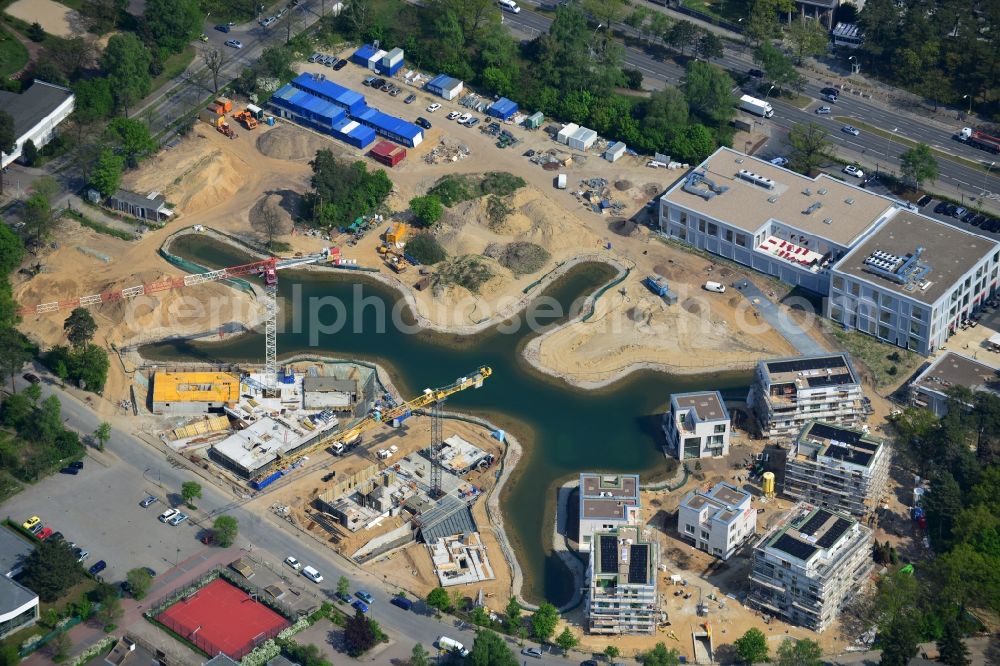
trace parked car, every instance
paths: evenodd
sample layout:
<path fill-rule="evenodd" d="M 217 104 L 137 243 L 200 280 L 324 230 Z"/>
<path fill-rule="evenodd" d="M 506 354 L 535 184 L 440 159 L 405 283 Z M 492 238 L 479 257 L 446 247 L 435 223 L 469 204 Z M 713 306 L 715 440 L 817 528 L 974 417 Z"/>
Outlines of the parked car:
<path fill-rule="evenodd" d="M 471 117 L 465 124 L 466 126 L 471 128 L 475 126 L 480 123 L 480 119 L 476 117 Z"/>
<path fill-rule="evenodd" d="M 542 651 L 536 647 L 526 647 L 521 650 L 521 654 L 523 655 L 541 659 L 543 655 Z"/>
<path fill-rule="evenodd" d="M 30 383 L 34 384 L 38 384 L 41 380 L 38 376 L 34 374 L 29 372 L 24 374 L 23 378 Z"/>
<path fill-rule="evenodd" d="M 165 523 L 174 516 L 180 512 L 176 509 L 172 508 L 167 508 L 158 518 L 160 521 Z"/>
<path fill-rule="evenodd" d="M 79 547 L 73 549 L 74 554 L 77 558 L 77 562 L 83 562 L 89 555 L 89 551 Z"/>
<path fill-rule="evenodd" d="M 288 556 L 284 561 L 287 565 L 291 567 L 292 569 L 297 571 L 301 569 L 302 565 L 296 558 L 292 556 Z"/>
<path fill-rule="evenodd" d="M 338 599 L 344 603 L 350 604 L 352 602 L 352 598 L 346 593 L 341 592 L 337 592 L 335 595 L 337 599 Z"/>
<path fill-rule="evenodd" d="M 412 104 L 417 101 L 417 96 L 412 93 L 411 93 L 405 97 L 407 98 L 402 101 L 407 104 Z"/>
<path fill-rule="evenodd" d="M 242 43 L 238 40 L 234 39 L 230 39 L 225 42 L 225 45 L 237 49 L 242 49 L 243 47 Z"/>
<path fill-rule="evenodd" d="M 843 172 L 849 175 L 860 178 L 864 178 L 864 173 L 861 169 L 854 165 L 848 165 L 843 168 Z"/>
<path fill-rule="evenodd" d="M 365 78 L 362 82 L 364 86 L 371 86 L 372 84 L 376 79 L 376 77 L 372 76 L 370 76 Z"/>
<path fill-rule="evenodd" d="M 825 87 L 820 90 L 820 95 L 836 95 L 840 93 L 836 88 L 830 87 Z"/>
<path fill-rule="evenodd" d="M 968 211 L 961 218 L 962 222 L 966 223 L 970 223 L 978 214 L 974 211 Z"/>
<path fill-rule="evenodd" d="M 311 566 L 305 566 L 301 571 L 302 575 L 303 575 L 315 583 L 321 583 L 324 579 L 320 572 Z"/>
<path fill-rule="evenodd" d="M 225 24 L 218 24 L 214 26 L 214 29 L 223 33 L 229 33 L 230 31 L 230 26 Z"/>
<path fill-rule="evenodd" d="M 355 609 L 363 613 L 367 613 L 370 607 L 360 600 L 356 600 L 350 605 Z"/>
<path fill-rule="evenodd" d="M 40 540 L 44 540 L 51 536 L 53 532 L 52 528 L 48 527 L 44 527 L 34 535 Z"/>
<path fill-rule="evenodd" d="M 853 136 L 859 136 L 860 130 L 850 125 L 843 126 L 841 131 L 845 133 L 849 134 Z"/>
<path fill-rule="evenodd" d="M 937 214 L 944 214 L 947 209 L 948 204 L 944 201 L 940 201 L 934 206 L 933 212 Z"/>
<path fill-rule="evenodd" d="M 395 97 L 399 95 L 401 91 L 402 90 L 396 87 L 394 87 L 390 90 L 389 91 L 389 95 Z"/>
<path fill-rule="evenodd" d="M 274 24 L 278 20 L 273 15 L 262 20 L 260 23 L 262 27 L 267 28 Z"/>
<path fill-rule="evenodd" d="M 967 213 L 967 209 L 963 207 L 958 207 L 952 212 L 952 216 L 958 219 L 960 219 Z"/>
<path fill-rule="evenodd" d="M 429 121 L 422 117 L 418 117 L 415 122 L 419 127 L 426 129 L 431 129 L 432 125 Z"/>
<path fill-rule="evenodd" d="M 159 500 L 154 496 L 148 496 L 139 502 L 140 506 L 143 508 L 147 508 Z"/>
<path fill-rule="evenodd" d="M 372 595 L 366 591 L 360 590 L 355 592 L 355 596 L 360 599 L 369 604 L 371 604 L 375 601 Z"/>
<path fill-rule="evenodd" d="M 348 61 L 344 59 L 340 59 L 331 67 L 336 71 L 343 69 L 348 63 Z"/>
<path fill-rule="evenodd" d="M 371 82 L 370 86 L 376 89 L 380 89 L 386 84 L 385 79 L 380 78 L 376 78 Z"/>
<path fill-rule="evenodd" d="M 776 166 L 783 167 L 787 165 L 789 161 L 786 157 L 779 156 L 774 158 L 770 160 L 770 163 Z"/>
<path fill-rule="evenodd" d="M 166 522 L 172 526 L 177 526 L 188 519 L 188 515 L 182 512 L 178 512 Z"/>
<path fill-rule="evenodd" d="M 62 474 L 72 475 L 76 475 L 79 473 L 79 469 L 71 466 L 67 466 L 59 470 Z"/>
<path fill-rule="evenodd" d="M 47 539 L 52 542 L 57 543 L 65 541 L 64 535 L 61 532 L 57 531 L 51 534 Z"/>
<path fill-rule="evenodd" d="M 404 610 L 409 610 L 412 608 L 413 602 L 407 598 L 403 596 L 394 596 L 390 601 L 390 603 Z"/>
<path fill-rule="evenodd" d="M 468 113 L 460 113 L 456 121 L 460 124 L 465 124 L 472 116 Z"/>
<path fill-rule="evenodd" d="M 441 108 L 441 104 L 437 103 L 432 103 L 425 109 L 429 113 L 433 113 L 437 111 L 437 110 Z"/>
<path fill-rule="evenodd" d="M 759 69 L 753 68 L 748 70 L 748 76 L 758 78 L 763 78 L 764 72 Z"/>
<path fill-rule="evenodd" d="M 945 208 L 944 214 L 948 216 L 953 216 L 958 207 L 958 206 L 954 204 L 948 203 Z"/>
<path fill-rule="evenodd" d="M 815 113 L 818 115 L 829 115 L 832 111 L 831 107 L 823 105 L 815 109 Z"/>
<path fill-rule="evenodd" d="M 980 227 L 983 223 L 987 221 L 987 217 L 981 214 L 978 214 L 971 220 L 970 224 L 975 227 Z"/>
<path fill-rule="evenodd" d="M 390 83 L 386 82 L 383 82 L 379 89 L 383 92 L 390 92 L 390 91 L 393 87 Z"/>
<path fill-rule="evenodd" d="M 36 536 L 44 529 L 44 525 L 41 523 L 39 523 L 29 530 L 30 531 L 32 535 L 36 535 Z"/>
<path fill-rule="evenodd" d="M 307 58 L 307 62 L 312 63 L 314 63 L 318 61 L 322 56 L 323 55 L 317 52 L 315 52 Z"/>
<path fill-rule="evenodd" d="M 30 530 L 40 523 L 41 521 L 39 516 L 32 516 L 23 523 L 22 522 L 22 527 L 26 530 Z"/>
<path fill-rule="evenodd" d="M 100 560 L 97 562 L 88 569 L 88 571 L 91 575 L 95 575 L 101 572 L 107 568 L 107 564 L 104 560 Z"/>
<path fill-rule="evenodd" d="M 81 460 L 77 460 L 79 461 L 74 461 L 69 464 L 69 468 L 70 467 L 80 470 L 78 469 L 83 469 L 85 463 Z"/>
<path fill-rule="evenodd" d="M 828 95 L 824 95 L 823 99 L 827 101 L 832 103 L 836 103 L 838 100 L 838 96 L 835 94 L 826 94 Z"/>

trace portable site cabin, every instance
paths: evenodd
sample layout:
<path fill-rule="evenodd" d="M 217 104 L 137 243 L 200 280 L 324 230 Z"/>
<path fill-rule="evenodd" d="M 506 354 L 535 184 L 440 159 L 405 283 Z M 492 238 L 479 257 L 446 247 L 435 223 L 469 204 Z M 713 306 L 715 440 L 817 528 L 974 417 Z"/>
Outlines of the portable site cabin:
<path fill-rule="evenodd" d="M 556 139 L 559 143 L 568 144 L 569 138 L 580 129 L 576 123 L 570 123 L 563 126 L 556 135 Z"/>
<path fill-rule="evenodd" d="M 433 94 L 438 95 L 447 100 L 451 100 L 458 96 L 462 91 L 464 87 L 464 82 L 444 74 L 441 74 L 430 80 L 426 85 L 426 89 Z"/>
<path fill-rule="evenodd" d="M 507 120 L 517 112 L 519 107 L 517 103 L 504 97 L 502 97 L 493 103 L 487 110 L 487 114 L 502 120 Z"/>
<path fill-rule="evenodd" d="M 210 109 L 206 108 L 199 113 L 199 119 L 215 127 L 220 126 L 225 120 L 225 116 L 218 113 Z"/>
<path fill-rule="evenodd" d="M 350 60 L 356 64 L 368 68 L 373 56 L 379 51 L 373 44 L 364 44 L 353 54 L 350 56 Z"/>
<path fill-rule="evenodd" d="M 392 76 L 404 65 L 404 53 L 403 49 L 397 47 L 386 53 L 376 65 L 375 69 L 383 75 Z"/>
<path fill-rule="evenodd" d="M 246 110 L 253 118 L 259 121 L 264 120 L 264 111 L 259 107 L 253 104 L 247 104 Z"/>
<path fill-rule="evenodd" d="M 381 63 L 382 59 L 386 56 L 388 52 L 382 49 L 378 49 L 372 56 L 372 57 L 367 64 L 367 68 L 373 71 L 377 71 Z"/>
<path fill-rule="evenodd" d="M 523 122 L 523 126 L 528 129 L 537 129 L 544 123 L 544 116 L 543 112 L 539 111 L 526 118 Z"/>
<path fill-rule="evenodd" d="M 381 141 L 374 146 L 369 153 L 371 157 L 380 163 L 391 168 L 403 160 L 406 156 L 406 149 L 389 141 Z"/>
<path fill-rule="evenodd" d="M 610 145 L 605 152 L 604 158 L 610 162 L 614 162 L 618 159 L 623 156 L 626 150 L 626 144 L 620 141 Z"/>
<path fill-rule="evenodd" d="M 219 97 L 214 100 L 214 104 L 220 107 L 225 114 L 231 111 L 233 107 L 232 101 L 230 99 L 223 97 Z"/>
<path fill-rule="evenodd" d="M 385 236 L 386 243 L 393 245 L 405 242 L 409 234 L 410 228 L 405 222 L 397 222 L 388 229 Z"/>
<path fill-rule="evenodd" d="M 571 148 L 578 150 L 586 150 L 590 148 L 597 139 L 597 133 L 593 130 L 581 126 L 576 132 L 569 136 L 566 143 Z"/>

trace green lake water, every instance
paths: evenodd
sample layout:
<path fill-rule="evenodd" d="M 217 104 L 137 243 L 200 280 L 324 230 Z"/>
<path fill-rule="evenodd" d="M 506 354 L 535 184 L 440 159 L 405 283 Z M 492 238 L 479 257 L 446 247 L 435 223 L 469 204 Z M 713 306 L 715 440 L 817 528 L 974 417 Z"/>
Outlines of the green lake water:
<path fill-rule="evenodd" d="M 278 333 L 279 358 L 303 352 L 378 362 L 388 370 L 405 399 L 428 387 L 442 386 L 487 364 L 494 372 L 481 389 L 464 391 L 450 398 L 445 409 L 480 414 L 513 434 L 524 445 L 525 453 L 502 495 L 501 504 L 508 533 L 524 573 L 524 597 L 538 601 L 543 597 L 559 604 L 571 598 L 573 580 L 550 549 L 556 485 L 586 470 L 641 472 L 645 479 L 665 474 L 660 422 L 672 392 L 720 388 L 727 396 L 744 397 L 750 378 L 745 372 L 681 377 L 648 371 L 638 372 L 609 387 L 596 391 L 581 390 L 542 374 L 523 361 L 518 350 L 535 334 L 522 325 L 516 333 L 499 332 L 496 328 L 471 336 L 404 332 L 389 325 L 378 331 L 375 306 L 360 311 L 360 320 L 351 318 L 358 284 L 365 298 L 392 304 L 398 300 L 397 292 L 358 273 L 281 272 L 279 287 L 284 319 L 300 316 L 288 299 L 298 291 L 298 303 L 308 303 L 310 298 L 333 297 L 347 304 L 346 324 L 336 334 L 320 335 L 316 346 L 310 346 L 310 330 Z M 228 341 L 197 343 L 177 342 L 146 346 L 142 352 L 147 358 L 262 362 L 263 334 L 251 333 Z M 595 291 L 615 274 L 604 264 L 584 264 L 571 270 L 543 292 L 569 309 L 570 304 Z M 211 268 L 246 263 L 247 256 L 225 244 L 197 235 L 180 237 L 170 249 L 172 253 Z M 335 317 L 331 307 L 317 321 L 328 325 Z"/>

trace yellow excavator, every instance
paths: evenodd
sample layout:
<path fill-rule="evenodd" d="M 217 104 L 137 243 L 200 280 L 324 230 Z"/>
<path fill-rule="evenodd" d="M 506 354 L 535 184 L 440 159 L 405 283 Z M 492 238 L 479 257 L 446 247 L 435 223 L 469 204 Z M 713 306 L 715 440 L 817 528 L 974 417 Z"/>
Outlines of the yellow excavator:
<path fill-rule="evenodd" d="M 480 388 L 493 371 L 490 367 L 484 366 L 469 375 L 461 377 L 449 385 L 435 389 L 426 389 L 418 396 L 404 403 L 385 409 L 374 408 L 369 415 L 348 429 L 336 432 L 303 449 L 281 458 L 279 466 L 283 469 L 290 467 L 293 463 L 322 449 L 328 447 L 333 454 L 340 455 L 359 444 L 363 433 L 383 423 L 398 423 L 410 416 L 414 411 L 442 401 L 454 394 L 469 388 Z M 274 470 L 259 475 L 264 476 Z"/>

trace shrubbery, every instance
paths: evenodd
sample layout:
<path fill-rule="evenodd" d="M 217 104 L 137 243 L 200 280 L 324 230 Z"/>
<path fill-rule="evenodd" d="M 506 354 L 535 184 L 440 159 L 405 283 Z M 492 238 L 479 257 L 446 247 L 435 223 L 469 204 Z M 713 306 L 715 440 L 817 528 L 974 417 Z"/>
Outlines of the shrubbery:
<path fill-rule="evenodd" d="M 406 253 L 412 256 L 423 265 L 433 265 L 445 260 L 447 257 L 447 253 L 443 247 L 431 233 L 423 233 L 415 236 L 406 243 L 405 249 Z"/>

